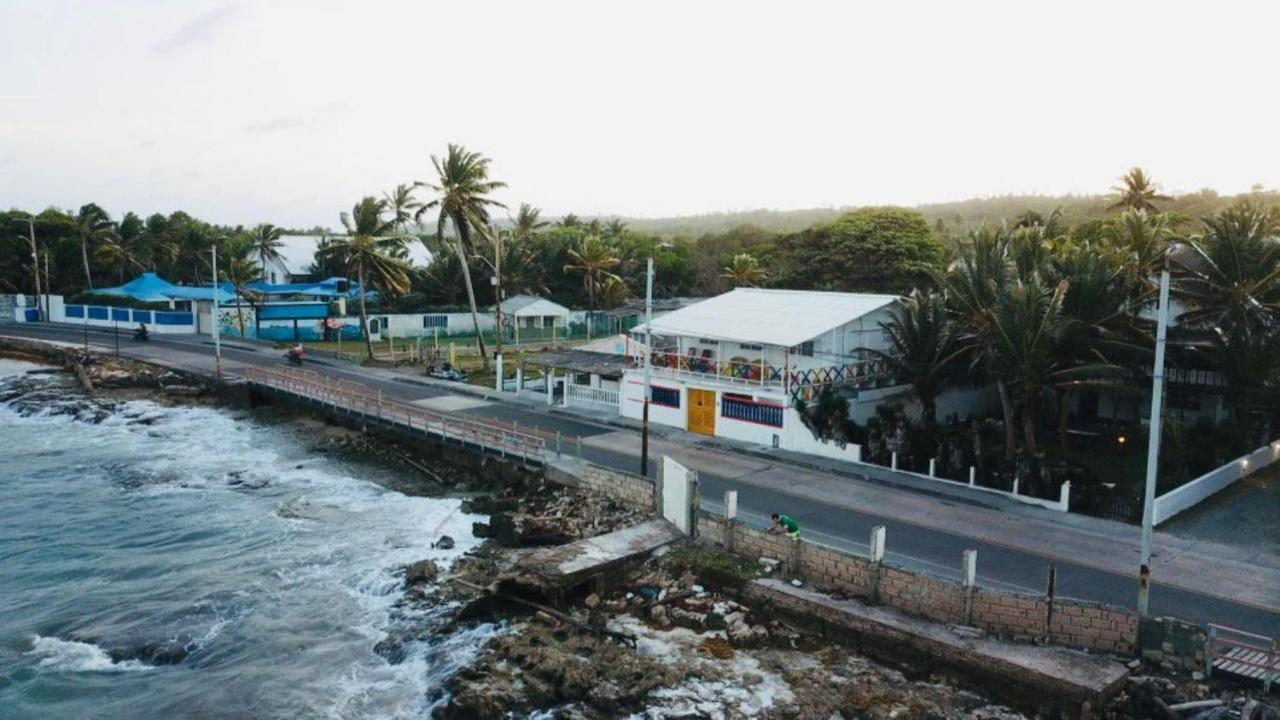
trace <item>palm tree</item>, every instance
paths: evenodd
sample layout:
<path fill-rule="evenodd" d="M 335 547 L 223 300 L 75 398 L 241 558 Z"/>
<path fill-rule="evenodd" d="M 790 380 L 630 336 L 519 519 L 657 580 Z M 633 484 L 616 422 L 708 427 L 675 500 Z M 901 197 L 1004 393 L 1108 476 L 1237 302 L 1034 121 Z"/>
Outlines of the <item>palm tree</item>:
<path fill-rule="evenodd" d="M 610 238 L 619 238 L 626 230 L 627 224 L 619 218 L 613 218 L 604 226 L 604 235 Z"/>
<path fill-rule="evenodd" d="M 284 245 L 282 240 L 283 230 L 269 223 L 264 223 L 256 226 L 248 232 L 252 247 L 245 248 L 251 255 L 255 255 L 260 265 L 261 270 L 259 277 L 267 279 L 267 263 L 278 263 L 282 258 L 280 250 Z"/>
<path fill-rule="evenodd" d="M 468 259 L 476 254 L 471 237 L 471 229 L 488 223 L 488 208 L 505 206 L 487 196 L 494 191 L 504 187 L 505 183 L 489 180 L 489 159 L 462 146 L 450 143 L 443 159 L 433 155 L 431 159 L 437 175 L 435 183 L 416 182 L 415 186 L 425 186 L 439 195 L 419 208 L 415 217 L 420 219 L 426 211 L 439 208 L 436 242 L 442 244 L 446 222 L 452 222 L 456 235 L 456 247 L 468 296 L 478 348 L 484 370 L 488 369 L 488 358 L 478 319 L 478 312 Z"/>
<path fill-rule="evenodd" d="M 1134 167 L 1130 171 L 1120 178 L 1121 184 L 1111 188 L 1121 196 L 1108 210 L 1126 208 L 1136 210 L 1156 211 L 1156 202 L 1173 200 L 1170 196 L 1159 194 L 1158 188 L 1149 175 L 1139 167 Z"/>
<path fill-rule="evenodd" d="M 564 266 L 564 273 L 583 273 L 583 284 L 588 296 L 589 310 L 594 311 L 596 307 L 595 302 L 597 291 L 606 280 L 618 277 L 609 271 L 622 263 L 609 245 L 598 236 L 589 234 L 583 240 L 579 247 L 568 251 L 569 255 L 573 262 Z"/>
<path fill-rule="evenodd" d="M 546 227 L 549 223 L 540 219 L 541 210 L 526 203 L 521 203 L 517 215 L 513 220 L 512 238 L 519 241 L 525 241 L 532 237 L 539 229 Z"/>
<path fill-rule="evenodd" d="M 985 371 L 995 382 L 1001 402 L 1004 424 L 1006 459 L 1013 459 L 1016 448 L 1013 401 L 1005 378 L 990 372 L 990 356 L 986 351 L 986 339 L 991 331 L 991 313 L 999 298 L 1000 291 L 1015 280 L 1017 273 L 1012 257 L 1013 238 L 1007 228 L 991 228 L 984 226 L 969 232 L 956 248 L 957 257 L 937 281 L 943 288 L 958 327 L 963 328 L 963 339 L 972 369 Z"/>
<path fill-rule="evenodd" d="M 1174 239 L 1174 231 L 1166 214 L 1131 208 L 1126 210 L 1107 226 L 1106 237 L 1114 251 L 1122 255 L 1126 266 L 1139 278 L 1144 279 L 1159 268 L 1169 244 Z"/>
<path fill-rule="evenodd" d="M 890 310 L 890 321 L 880 323 L 888 343 L 888 351 L 865 349 L 868 353 L 882 360 L 894 378 L 909 385 L 921 405 L 923 424 L 931 441 L 935 438 L 937 398 L 948 383 L 955 379 L 960 369 L 959 359 L 963 350 L 944 296 L 939 293 L 915 290 Z"/>
<path fill-rule="evenodd" d="M 990 312 L 990 323 L 985 337 L 975 338 L 981 345 L 980 352 L 994 375 L 1004 380 L 1009 390 L 1017 393 L 1021 407 L 1026 450 L 1031 455 L 1037 455 L 1035 426 L 1039 417 L 1039 402 L 1046 388 L 1058 380 L 1059 371 L 1063 369 L 1058 350 L 1058 333 L 1067 283 L 1047 284 L 1036 275 L 1027 280 L 1018 279 L 1011 286 L 1001 289 Z"/>
<path fill-rule="evenodd" d="M 1256 325 L 1271 328 L 1280 317 L 1280 246 L 1275 242 L 1280 233 L 1280 213 L 1245 201 L 1204 219 L 1204 233 L 1187 243 L 1191 255 L 1179 268 L 1178 293 L 1191 308 L 1180 316 L 1180 322 L 1193 326 L 1234 328 Z"/>
<path fill-rule="evenodd" d="M 747 253 L 740 253 L 733 256 L 729 264 L 722 269 L 721 277 L 729 280 L 730 284 L 735 287 L 743 286 L 754 287 L 759 283 L 767 279 L 768 274 L 760 265 L 758 260 L 753 256 Z"/>
<path fill-rule="evenodd" d="M 93 284 L 89 260 L 90 246 L 113 235 L 114 229 L 108 214 L 100 207 L 92 202 L 81 207 L 78 213 L 71 218 L 72 225 L 80 240 L 83 266 L 88 290 L 93 291 Z"/>
<path fill-rule="evenodd" d="M 398 185 L 391 191 L 384 194 L 383 201 L 391 215 L 397 228 L 403 230 L 417 211 L 421 209 L 422 203 L 413 196 L 414 185 L 403 183 Z"/>
<path fill-rule="evenodd" d="M 567 228 L 578 227 L 582 224 L 579 217 L 573 213 L 569 213 L 562 217 L 560 221 L 556 223 L 558 227 Z"/>
<path fill-rule="evenodd" d="M 241 337 L 246 336 L 246 325 L 243 312 L 242 300 L 248 302 L 257 315 L 257 304 L 258 294 L 246 286 L 262 276 L 261 267 L 255 257 L 260 251 L 258 243 L 261 238 L 256 227 L 254 231 L 240 234 L 223 242 L 221 246 L 222 256 L 219 266 L 219 277 L 214 279 L 214 287 L 216 292 L 220 281 L 225 280 L 231 284 L 237 296 L 236 308 L 237 324 Z"/>
<path fill-rule="evenodd" d="M 373 359 L 373 348 L 368 326 L 366 299 L 370 286 L 377 286 L 385 292 L 395 294 L 407 292 L 409 288 L 409 265 L 387 254 L 389 250 L 402 244 L 399 237 L 388 237 L 396 230 L 397 224 L 394 218 L 383 217 L 387 210 L 385 201 L 369 196 L 357 203 L 350 214 L 343 212 L 339 217 L 348 237 L 334 239 L 323 249 L 327 255 L 343 259 L 349 270 L 355 270 L 359 287 L 359 311 L 368 359 Z"/>
<path fill-rule="evenodd" d="M 142 259 L 146 252 L 143 221 L 134 212 L 127 212 L 115 226 L 114 231 L 100 240 L 96 253 L 103 261 L 116 268 L 118 281 L 124 284 L 126 269 L 131 265 L 144 270 L 146 266 Z"/>

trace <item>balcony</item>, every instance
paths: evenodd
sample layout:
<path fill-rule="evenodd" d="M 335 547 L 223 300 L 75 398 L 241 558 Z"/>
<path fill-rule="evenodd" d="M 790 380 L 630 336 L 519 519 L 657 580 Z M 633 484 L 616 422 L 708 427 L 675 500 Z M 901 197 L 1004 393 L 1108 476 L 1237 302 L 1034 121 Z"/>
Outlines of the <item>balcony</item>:
<path fill-rule="evenodd" d="M 887 385 L 891 379 L 880 361 L 863 359 L 841 364 L 820 361 L 814 358 L 800 355 L 788 357 L 784 364 L 771 363 L 765 356 L 754 359 L 739 357 L 718 360 L 710 351 L 704 349 L 699 353 L 693 349 L 683 354 L 673 350 L 655 350 L 651 355 L 651 370 L 655 376 L 726 384 L 746 389 L 755 388 L 770 389 L 788 392 L 793 399 L 797 397 L 808 398 L 816 391 L 829 386 L 844 385 Z M 628 357 L 628 368 L 641 369 L 645 366 L 643 353 Z"/>

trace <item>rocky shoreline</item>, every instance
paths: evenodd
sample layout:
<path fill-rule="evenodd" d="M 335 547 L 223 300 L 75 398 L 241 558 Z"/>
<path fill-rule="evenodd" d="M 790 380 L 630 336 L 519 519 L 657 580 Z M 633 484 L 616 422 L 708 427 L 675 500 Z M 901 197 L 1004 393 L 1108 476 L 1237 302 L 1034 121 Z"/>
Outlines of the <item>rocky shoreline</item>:
<path fill-rule="evenodd" d="M 390 434 L 368 433 L 284 404 L 247 409 L 256 419 L 292 424 L 314 452 L 392 467 L 402 479 L 392 488 L 408 494 L 461 497 L 464 512 L 490 516 L 471 528 L 486 543 L 446 568 L 426 560 L 406 566 L 398 619 L 373 649 L 389 663 L 400 663 L 410 642 L 430 642 L 433 636 L 488 623 L 500 629 L 471 664 L 458 672 L 438 714 L 452 719 L 515 716 L 585 718 L 642 717 L 933 718 L 1027 718 L 932 668 L 884 665 L 859 655 L 855 648 L 821 639 L 753 609 L 739 594 L 744 582 L 770 569 L 696 544 L 663 548 L 602 590 L 557 610 L 503 600 L 492 592 L 499 580 L 516 572 L 528 552 L 614 531 L 643 521 L 643 514 L 602 497 L 548 483 L 535 474 L 487 459 L 448 455 Z M 216 386 L 145 364 L 71 352 L 71 372 L 85 390 L 99 395 L 94 402 L 77 402 L 14 388 L 30 411 L 74 413 L 85 422 L 100 422 L 124 401 L 144 398 L 172 404 L 220 404 L 245 413 L 243 398 L 229 396 Z M 1278 718 L 1256 688 L 1206 682 L 1195 673 L 1134 660 L 1130 689 L 1084 718 Z M 6 351 L 5 355 L 48 364 L 51 357 Z"/>

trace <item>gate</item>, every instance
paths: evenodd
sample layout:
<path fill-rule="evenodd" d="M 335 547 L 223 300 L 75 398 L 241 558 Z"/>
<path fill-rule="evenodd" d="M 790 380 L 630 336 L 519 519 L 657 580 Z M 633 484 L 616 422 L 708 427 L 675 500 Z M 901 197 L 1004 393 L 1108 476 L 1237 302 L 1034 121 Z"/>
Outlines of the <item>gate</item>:
<path fill-rule="evenodd" d="M 670 522 L 686 535 L 693 535 L 695 526 L 694 518 L 698 508 L 696 473 L 668 456 L 663 456 L 660 478 L 660 515 Z"/>

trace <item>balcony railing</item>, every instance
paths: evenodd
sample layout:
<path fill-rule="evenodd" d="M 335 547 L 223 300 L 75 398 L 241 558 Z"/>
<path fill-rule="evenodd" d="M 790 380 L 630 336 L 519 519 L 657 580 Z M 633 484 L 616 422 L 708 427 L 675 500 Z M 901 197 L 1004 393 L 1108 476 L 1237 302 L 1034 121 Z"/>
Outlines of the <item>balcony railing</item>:
<path fill-rule="evenodd" d="M 792 397 L 810 397 L 814 391 L 830 385 L 843 384 L 881 384 L 891 379 L 880 361 L 863 360 L 839 364 L 819 364 L 806 357 L 804 366 L 798 363 L 787 367 L 769 363 L 762 359 L 733 358 L 724 360 L 709 356 L 706 350 L 701 356 L 670 351 L 654 351 L 651 355 L 652 371 L 658 375 L 682 376 L 738 385 L 788 390 Z M 638 369 L 644 367 L 644 355 L 632 355 L 628 360 L 629 367 Z"/>

